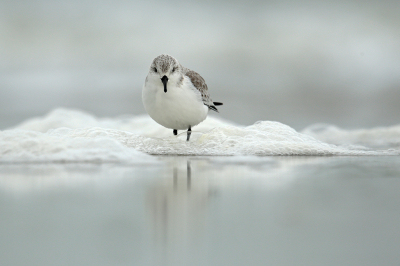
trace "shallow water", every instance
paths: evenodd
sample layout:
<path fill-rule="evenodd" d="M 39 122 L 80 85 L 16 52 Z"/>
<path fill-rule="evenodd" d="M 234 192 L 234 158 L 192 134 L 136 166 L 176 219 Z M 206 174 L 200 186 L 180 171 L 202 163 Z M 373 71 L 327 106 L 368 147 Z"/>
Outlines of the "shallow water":
<path fill-rule="evenodd" d="M 312 125 L 301 132 L 279 122 L 260 121 L 248 126 L 241 126 L 225 120 L 210 118 L 196 127 L 190 142 L 185 142 L 185 131 L 175 137 L 172 132 L 158 125 L 147 116 L 131 116 L 108 118 L 99 118 L 79 110 L 57 109 L 45 116 L 33 118 L 0 133 L 0 265 L 257 265 L 388 265 L 399 263 L 400 234 L 397 229 L 400 219 L 398 192 L 400 188 L 400 126 L 354 130 L 344 130 L 331 125 Z M 288 157 L 267 155 L 293 155 Z"/>
<path fill-rule="evenodd" d="M 292 157 L 204 157 L 162 156 L 153 164 L 0 164 L 0 265 L 231 265 L 396 265 L 400 263 L 400 232 L 398 228 L 400 221 L 400 198 L 398 194 L 400 187 L 400 160 L 398 156 Z"/>

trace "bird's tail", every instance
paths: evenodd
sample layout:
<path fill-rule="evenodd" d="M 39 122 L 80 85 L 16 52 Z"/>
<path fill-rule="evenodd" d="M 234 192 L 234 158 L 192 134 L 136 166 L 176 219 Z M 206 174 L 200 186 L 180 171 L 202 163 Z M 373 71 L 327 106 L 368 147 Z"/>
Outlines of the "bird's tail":
<path fill-rule="evenodd" d="M 209 105 L 208 107 L 210 107 L 208 108 L 214 111 L 219 113 L 218 109 L 214 106 L 224 105 L 222 104 L 224 103 L 217 102 L 213 102 L 213 105 Z"/>

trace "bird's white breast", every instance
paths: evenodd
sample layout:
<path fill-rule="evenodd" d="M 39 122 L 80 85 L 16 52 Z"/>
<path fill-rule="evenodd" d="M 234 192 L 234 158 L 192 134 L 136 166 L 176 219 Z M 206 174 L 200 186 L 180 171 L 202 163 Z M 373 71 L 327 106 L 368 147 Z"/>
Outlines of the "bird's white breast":
<path fill-rule="evenodd" d="M 165 94 L 161 81 L 158 79 L 150 79 L 144 84 L 142 92 L 142 98 L 144 106 L 150 117 L 163 126 L 172 129 L 187 130 L 189 126 L 193 127 L 203 121 L 207 117 L 208 111 L 208 107 L 204 105 L 199 91 L 195 88 L 187 77 L 184 77 L 183 81 L 178 85 L 168 82 L 167 87 L 167 91 Z"/>

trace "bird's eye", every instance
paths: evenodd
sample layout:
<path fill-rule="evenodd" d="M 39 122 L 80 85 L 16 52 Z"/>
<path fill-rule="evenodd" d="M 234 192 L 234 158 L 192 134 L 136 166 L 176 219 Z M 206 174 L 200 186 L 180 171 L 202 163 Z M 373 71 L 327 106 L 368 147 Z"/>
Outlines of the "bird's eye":
<path fill-rule="evenodd" d="M 157 68 L 153 67 L 153 71 L 157 73 Z"/>
<path fill-rule="evenodd" d="M 172 70 L 172 72 L 175 72 L 176 68 L 175 66 Z"/>

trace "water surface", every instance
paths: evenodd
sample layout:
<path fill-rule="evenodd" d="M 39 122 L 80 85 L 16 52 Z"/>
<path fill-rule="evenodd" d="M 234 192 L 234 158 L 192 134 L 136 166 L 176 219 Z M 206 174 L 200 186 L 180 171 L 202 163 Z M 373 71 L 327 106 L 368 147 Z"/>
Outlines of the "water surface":
<path fill-rule="evenodd" d="M 399 156 L 287 157 L 203 157 L 161 156 L 158 164 L 0 164 L 0 265 L 269 265 L 394 265 L 399 263 L 400 234 L 398 228 L 400 221 L 400 198 L 398 194 L 400 187 L 400 161 Z"/>

